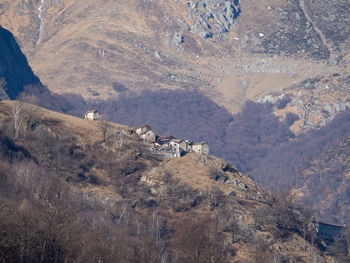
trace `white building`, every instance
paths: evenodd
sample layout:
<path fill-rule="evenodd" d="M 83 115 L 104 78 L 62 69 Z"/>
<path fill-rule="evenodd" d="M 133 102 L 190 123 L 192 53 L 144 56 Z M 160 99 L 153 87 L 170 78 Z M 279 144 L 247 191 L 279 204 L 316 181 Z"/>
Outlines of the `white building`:
<path fill-rule="evenodd" d="M 171 149 L 173 154 L 173 158 L 177 158 L 181 156 L 180 151 L 180 144 L 178 142 L 172 141 L 169 144 L 169 145 Z"/>
<path fill-rule="evenodd" d="M 89 110 L 91 111 L 87 111 L 85 114 L 85 119 L 96 120 L 100 119 L 99 118 L 99 114 L 97 110 Z"/>

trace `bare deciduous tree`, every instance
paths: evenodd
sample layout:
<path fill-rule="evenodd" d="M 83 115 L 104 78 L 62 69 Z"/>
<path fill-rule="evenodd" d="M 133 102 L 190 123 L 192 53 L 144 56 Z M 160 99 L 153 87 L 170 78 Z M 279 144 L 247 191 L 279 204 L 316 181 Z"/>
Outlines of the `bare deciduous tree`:
<path fill-rule="evenodd" d="M 100 130 L 102 134 L 103 140 L 103 142 L 106 142 L 107 135 L 109 130 L 109 126 L 107 122 L 103 120 L 100 120 L 99 123 Z"/>
<path fill-rule="evenodd" d="M 122 130 L 121 129 L 117 129 L 116 134 L 116 143 L 118 148 L 121 153 L 124 142 L 124 137 L 125 137 Z"/>
<path fill-rule="evenodd" d="M 19 184 L 20 184 L 28 188 L 31 186 L 32 182 L 32 170 L 30 166 L 26 163 L 17 163 L 15 167 L 15 169 Z"/>
<path fill-rule="evenodd" d="M 179 225 L 175 240 L 177 251 L 181 260 L 180 262 L 193 263 L 206 263 L 225 262 L 224 239 L 218 230 L 216 222 L 208 216 L 203 216 L 197 219 L 190 218 L 186 219 Z"/>
<path fill-rule="evenodd" d="M 348 257 L 350 258 L 350 225 L 349 225 L 345 228 L 344 232 L 344 236 L 347 244 L 348 253 Z"/>
<path fill-rule="evenodd" d="M 25 136 L 27 130 L 28 124 L 27 122 L 29 122 L 32 112 L 32 107 L 29 105 L 19 102 L 17 102 L 12 108 L 14 127 L 14 141 L 16 141 L 17 140 L 19 136 L 21 131 L 22 131 L 24 136 Z"/>

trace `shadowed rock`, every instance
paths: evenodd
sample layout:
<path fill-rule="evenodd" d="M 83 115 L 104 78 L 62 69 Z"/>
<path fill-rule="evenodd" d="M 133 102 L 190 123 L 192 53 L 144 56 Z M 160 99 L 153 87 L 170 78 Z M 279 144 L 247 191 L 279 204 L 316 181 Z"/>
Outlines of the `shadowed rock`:
<path fill-rule="evenodd" d="M 5 29 L 0 26 L 0 83 L 0 88 L 1 92 L 0 96 L 4 97 L 8 96 L 10 99 L 14 99 L 24 90 L 24 86 L 29 85 L 41 85 L 39 78 L 35 76 L 28 64 L 27 60 L 20 48 L 11 32 Z"/>

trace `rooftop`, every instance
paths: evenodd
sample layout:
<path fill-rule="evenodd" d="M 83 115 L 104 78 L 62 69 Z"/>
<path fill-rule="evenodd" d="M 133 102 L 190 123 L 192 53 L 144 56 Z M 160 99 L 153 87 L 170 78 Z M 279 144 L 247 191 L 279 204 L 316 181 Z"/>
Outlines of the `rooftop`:
<path fill-rule="evenodd" d="M 93 113 L 98 113 L 98 111 L 96 110 L 90 110 L 88 111 L 84 114 Z"/>

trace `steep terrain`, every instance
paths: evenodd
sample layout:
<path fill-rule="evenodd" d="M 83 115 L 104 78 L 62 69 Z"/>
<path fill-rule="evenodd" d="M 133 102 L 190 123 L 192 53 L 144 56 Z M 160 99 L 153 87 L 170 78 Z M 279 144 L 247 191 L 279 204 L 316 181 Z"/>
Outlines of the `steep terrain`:
<path fill-rule="evenodd" d="M 5 29 L 0 26 L 0 98 L 8 98 L 15 99 L 24 89 L 25 85 L 41 85 L 40 81 L 33 73 L 28 63 L 26 58 L 22 52 L 15 39 L 11 32 Z"/>
<path fill-rule="evenodd" d="M 278 196 L 273 197 L 260 188 L 248 177 L 238 172 L 232 165 L 212 156 L 189 154 L 177 159 L 163 159 L 149 153 L 147 144 L 142 143 L 130 127 L 103 121 L 84 120 L 74 117 L 53 112 L 27 104 L 11 101 L 1 101 L 0 105 L 1 141 L 0 182 L 0 228 L 2 236 L 0 240 L 0 258 L 7 262 L 15 262 L 24 258 L 31 261 L 85 262 L 193 262 L 193 258 L 200 262 L 335 262 L 336 258 L 325 255 L 311 243 L 318 244 L 313 225 L 315 221 L 313 213 L 298 206 L 291 200 Z"/>
<path fill-rule="evenodd" d="M 229 111 L 238 112 L 246 100 L 266 93 L 277 92 L 308 79 L 326 76 L 337 73 L 346 79 L 348 66 L 349 12 L 349 5 L 347 1 L 327 1 L 323 0 L 311 2 L 283 0 L 277 1 L 240 1 L 236 0 L 188 1 L 179 0 L 165 1 L 134 0 L 130 1 L 104 1 L 103 4 L 95 1 L 58 1 L 54 0 L 34 1 L 15 0 L 1 3 L 1 24 L 14 33 L 35 71 L 44 83 L 53 91 L 60 93 L 74 93 L 81 94 L 86 98 L 95 98 L 104 99 L 118 96 L 125 89 L 132 91 L 167 89 L 197 89 L 213 99 L 220 105 L 224 105 Z M 328 97 L 332 97 L 337 90 L 327 90 Z"/>
<path fill-rule="evenodd" d="M 329 222 L 333 222 L 342 225 L 350 221 L 349 208 L 349 191 L 350 187 L 349 170 L 350 111 L 346 110 L 340 114 L 328 124 L 317 130 L 295 137 L 292 141 L 284 142 L 278 146 L 273 148 L 256 166 L 252 165 L 252 173 L 257 182 L 266 187 L 282 189 L 292 189 L 296 197 L 306 205 L 312 207 L 320 212 L 322 220 Z"/>
<path fill-rule="evenodd" d="M 340 98 L 335 111 L 341 112 L 335 118 L 329 113 L 331 107 L 326 111 L 321 108 L 315 94 L 313 102 L 304 106 L 312 109 L 313 116 L 317 116 L 318 110 L 327 121 L 315 129 L 304 133 L 294 133 L 296 125 L 309 124 L 298 115 L 288 112 L 288 108 L 295 103 L 294 110 L 303 103 L 287 97 L 269 97 L 273 103 L 268 102 L 262 103 L 247 102 L 239 114 L 232 115 L 224 109 L 197 92 L 173 91 L 144 92 L 139 96 L 123 98 L 112 104 L 108 103 L 89 104 L 103 112 L 105 118 L 121 123 L 136 126 L 148 122 L 157 133 L 198 141 L 204 140 L 208 142 L 212 153 L 233 163 L 239 170 L 252 175 L 255 180 L 265 187 L 271 189 L 300 189 L 296 193 L 305 204 L 321 212 L 322 219 L 332 223 L 342 224 L 348 222 L 350 214 L 348 209 L 336 209 L 341 202 L 346 208 L 348 197 L 349 181 L 347 176 L 349 168 L 349 164 L 346 155 L 349 150 L 350 127 L 349 110 L 346 110 L 342 102 L 346 94 Z M 87 105 L 80 99 L 79 108 L 88 109 Z M 309 98 L 304 94 L 299 100 Z M 77 115 L 81 115 L 80 111 L 73 111 Z M 320 93 L 318 99 L 324 99 Z M 320 117 L 317 121 L 324 121 Z"/>
<path fill-rule="evenodd" d="M 107 0 L 102 3 L 90 0 L 17 0 L 0 2 L 0 24 L 13 32 L 35 72 L 52 92 L 62 94 L 54 104 L 48 93 L 40 99 L 40 104 L 80 116 L 86 110 L 95 107 L 103 112 L 104 118 L 129 125 L 136 125 L 146 122 L 161 133 L 196 140 L 207 140 L 215 154 L 232 162 L 242 171 L 250 173 L 265 186 L 287 189 L 293 188 L 302 200 L 323 213 L 329 221 L 343 223 L 349 218 L 346 201 L 348 197 L 348 162 L 341 152 L 347 152 L 349 146 L 346 142 L 349 131 L 345 129 L 350 119 L 344 118 L 345 124 L 336 126 L 329 123 L 340 113 L 350 106 L 349 89 L 350 82 L 349 69 L 350 6 L 348 1 L 259 0 L 247 1 L 225 0 L 186 1 L 180 0 L 157 1 L 145 0 L 117 1 Z M 345 130 L 338 142 L 331 138 L 332 132 L 339 134 L 338 126 Z M 329 172 L 322 183 L 317 169 L 324 169 Z M 326 135 L 320 139 L 313 131 L 323 127 Z M 329 180 L 336 189 L 331 190 L 324 182 Z M 302 145 L 311 145 L 317 154 L 311 152 Z M 262 104 L 246 103 L 250 99 Z M 335 167 L 339 167 L 337 175 L 333 177 Z M 315 192 L 321 193 L 312 202 Z M 327 144 L 324 138 L 330 138 L 331 143 Z M 338 154 L 343 157 L 336 162 Z M 309 131 L 316 139 L 308 136 Z M 30 97 L 27 101 L 37 100 Z"/>

